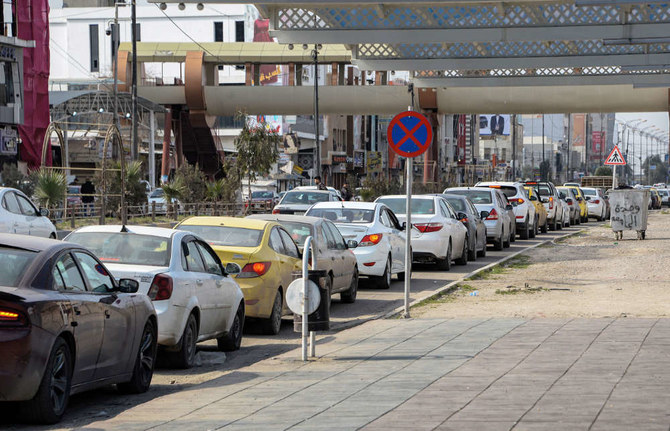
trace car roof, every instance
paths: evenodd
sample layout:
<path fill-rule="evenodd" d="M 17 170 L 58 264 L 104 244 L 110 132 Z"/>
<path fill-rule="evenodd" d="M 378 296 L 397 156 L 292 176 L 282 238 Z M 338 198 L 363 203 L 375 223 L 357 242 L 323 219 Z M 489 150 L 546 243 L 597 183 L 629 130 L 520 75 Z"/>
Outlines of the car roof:
<path fill-rule="evenodd" d="M 39 252 L 56 247 L 63 248 L 72 246 L 71 244 L 58 240 L 27 235 L 4 233 L 0 233 L 0 246 L 6 246 Z"/>
<path fill-rule="evenodd" d="M 487 182 L 479 182 L 475 185 L 484 187 L 483 186 L 495 185 L 514 186 L 523 186 L 523 184 L 517 182 L 513 182 L 493 181 L 489 181 Z"/>
<path fill-rule="evenodd" d="M 248 219 L 253 219 L 269 221 L 275 221 L 280 222 L 284 221 L 291 222 L 298 222 L 308 224 L 315 224 L 322 223 L 325 219 L 318 217 L 307 216 L 301 215 L 277 214 L 255 214 L 245 217 Z"/>
<path fill-rule="evenodd" d="M 176 231 L 172 229 L 159 227 L 149 226 L 125 225 L 127 232 L 142 235 L 147 235 L 170 238 L 174 235 Z M 95 225 L 93 226 L 88 226 L 82 227 L 74 231 L 73 233 L 90 232 L 97 232 L 108 233 L 121 232 L 123 225 Z"/>
<path fill-rule="evenodd" d="M 294 191 L 298 192 L 303 191 L 308 191 L 320 193 L 329 193 L 333 191 L 334 191 L 334 189 L 322 190 L 317 189 L 316 186 L 300 186 L 302 187 L 297 187 L 291 190 L 287 191 L 287 193 L 294 192 Z"/>
<path fill-rule="evenodd" d="M 496 190 L 497 189 L 492 189 L 488 187 L 485 187 L 474 186 L 470 187 L 455 187 L 449 188 L 444 191 L 448 192 L 445 194 L 449 194 L 449 191 L 473 190 L 482 191 L 495 192 Z"/>
<path fill-rule="evenodd" d="M 311 208 L 338 208 L 361 209 L 368 209 L 373 210 L 380 206 L 386 206 L 381 203 L 369 202 L 341 201 L 336 201 L 334 202 L 319 202 L 314 204 Z"/>
<path fill-rule="evenodd" d="M 440 197 L 435 194 L 422 194 L 420 195 L 412 195 L 411 199 L 432 199 L 436 197 Z M 406 199 L 406 195 L 385 195 L 378 197 L 375 201 L 375 202 L 380 199 L 385 198 L 389 198 Z"/>
<path fill-rule="evenodd" d="M 178 226 L 186 226 L 190 225 L 205 226 L 222 226 L 244 228 L 262 230 L 266 228 L 271 221 L 250 218 L 246 218 L 223 216 L 197 216 L 188 218 L 182 221 Z"/>

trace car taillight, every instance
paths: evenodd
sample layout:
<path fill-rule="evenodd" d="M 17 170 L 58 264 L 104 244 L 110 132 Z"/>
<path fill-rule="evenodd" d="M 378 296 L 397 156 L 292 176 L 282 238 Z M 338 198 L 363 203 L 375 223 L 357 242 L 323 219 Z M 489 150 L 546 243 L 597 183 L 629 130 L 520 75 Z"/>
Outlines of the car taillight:
<path fill-rule="evenodd" d="M 378 244 L 381 240 L 383 236 L 382 234 L 370 234 L 364 236 L 358 246 L 370 246 Z"/>
<path fill-rule="evenodd" d="M 511 199 L 507 199 L 511 202 L 516 202 L 517 204 L 521 204 L 525 202 L 523 198 L 509 198 Z"/>
<path fill-rule="evenodd" d="M 28 325 L 28 319 L 26 315 L 16 310 L 5 308 L 0 308 L 0 327 L 22 327 Z"/>
<path fill-rule="evenodd" d="M 276 208 L 275 208 L 272 210 L 272 214 L 279 214 L 280 212 L 280 210 Z"/>
<path fill-rule="evenodd" d="M 420 232 L 425 233 L 435 232 L 441 230 L 443 226 L 441 223 L 425 223 L 423 224 L 414 224 L 414 225 Z"/>
<path fill-rule="evenodd" d="M 492 209 L 489 214 L 486 218 L 486 220 L 498 220 L 498 214 L 496 210 L 494 209 Z"/>
<path fill-rule="evenodd" d="M 600 202 L 600 200 L 596 199 L 596 200 L 592 202 L 595 204 L 599 204 Z"/>
<path fill-rule="evenodd" d="M 568 202 L 567 202 L 569 206 L 572 206 L 573 205 L 573 201 L 571 200 Z"/>
<path fill-rule="evenodd" d="M 256 262 L 254 263 L 250 263 L 246 264 L 242 270 L 237 276 L 237 278 L 252 278 L 261 276 L 265 274 L 270 268 L 272 262 Z"/>
<path fill-rule="evenodd" d="M 469 221 L 467 217 L 465 217 L 459 220 L 462 222 L 462 223 L 467 225 L 467 224 Z"/>
<path fill-rule="evenodd" d="M 149 298 L 153 301 L 165 300 L 170 298 L 172 294 L 173 290 L 173 281 L 171 277 L 165 274 L 156 274 L 153 279 L 148 293 Z"/>
<path fill-rule="evenodd" d="M 554 207 L 554 199 L 553 197 L 549 197 L 549 209 L 553 209 Z"/>

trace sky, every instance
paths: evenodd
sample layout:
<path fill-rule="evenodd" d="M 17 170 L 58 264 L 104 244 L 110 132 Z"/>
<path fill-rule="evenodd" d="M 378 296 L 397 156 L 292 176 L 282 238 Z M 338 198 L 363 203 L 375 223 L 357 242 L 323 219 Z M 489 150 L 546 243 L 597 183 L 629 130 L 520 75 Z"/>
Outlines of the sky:
<path fill-rule="evenodd" d="M 647 120 L 639 125 L 642 128 L 646 128 L 650 126 L 655 126 L 660 129 L 667 132 L 669 125 L 669 114 L 666 112 L 656 112 L 652 113 L 647 112 L 643 113 L 616 113 L 616 119 L 618 120 L 628 122 L 640 119 Z"/>

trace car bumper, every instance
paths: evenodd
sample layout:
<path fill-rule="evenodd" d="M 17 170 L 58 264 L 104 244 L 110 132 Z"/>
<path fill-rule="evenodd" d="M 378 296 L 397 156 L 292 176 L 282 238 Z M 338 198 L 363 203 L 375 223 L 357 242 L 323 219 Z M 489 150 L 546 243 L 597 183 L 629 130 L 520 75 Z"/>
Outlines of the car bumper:
<path fill-rule="evenodd" d="M 41 382 L 54 339 L 54 335 L 34 326 L 26 329 L 19 329 L 13 328 L 0 330 L 0 350 L 4 356 L 0 363 L 0 401 L 23 401 L 32 399 L 35 395 Z"/>
<path fill-rule="evenodd" d="M 502 236 L 502 232 L 501 228 L 502 224 L 495 221 L 485 221 L 486 232 L 487 240 L 488 241 L 496 240 Z"/>
<path fill-rule="evenodd" d="M 277 283 L 273 283 L 265 277 L 256 277 L 252 278 L 235 278 L 242 291 L 245 301 L 245 316 L 255 318 L 269 318 L 271 314 L 277 288 L 279 287 Z M 289 286 L 284 286 L 285 290 Z"/>
<path fill-rule="evenodd" d="M 386 263 L 388 256 L 388 251 L 378 246 L 372 246 L 358 247 L 353 250 L 357 260 L 359 272 L 359 275 L 366 276 L 382 276 L 384 272 Z"/>
<path fill-rule="evenodd" d="M 589 216 L 600 216 L 603 212 L 603 210 L 602 205 L 598 204 L 591 204 L 589 205 L 588 206 L 588 212 Z"/>
<path fill-rule="evenodd" d="M 423 234 L 419 237 L 412 237 L 412 242 L 411 244 L 413 253 L 413 257 L 421 257 L 433 259 L 440 257 L 444 258 L 446 253 L 446 244 L 443 243 L 439 235 L 430 233 L 426 234 Z"/>
<path fill-rule="evenodd" d="M 158 331 L 158 344 L 169 347 L 177 345 L 180 340 L 182 333 L 182 327 L 181 327 L 186 309 L 172 304 L 170 300 L 163 300 L 159 301 L 152 301 L 157 315 Z"/>

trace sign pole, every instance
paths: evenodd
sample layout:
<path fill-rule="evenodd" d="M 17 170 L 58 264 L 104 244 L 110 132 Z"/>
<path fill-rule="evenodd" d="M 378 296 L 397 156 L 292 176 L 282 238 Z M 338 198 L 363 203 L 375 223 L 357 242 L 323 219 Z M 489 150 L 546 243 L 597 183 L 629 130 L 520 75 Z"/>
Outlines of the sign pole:
<path fill-rule="evenodd" d="M 613 177 L 612 188 L 613 190 L 617 188 L 617 182 L 616 171 L 617 165 L 613 165 Z"/>
<path fill-rule="evenodd" d="M 413 157 L 407 157 L 406 161 L 406 222 L 405 233 L 406 237 L 405 258 L 404 267 L 405 271 L 404 288 L 404 318 L 410 318 L 410 309 L 409 305 L 410 297 L 410 286 L 412 259 L 411 242 L 412 225 L 411 214 L 411 204 L 413 172 Z M 412 111 L 412 106 L 408 107 L 408 111 Z"/>
<path fill-rule="evenodd" d="M 307 347 L 308 337 L 308 314 L 309 291 L 308 286 L 309 278 L 309 274 L 308 270 L 309 266 L 309 260 L 310 248 L 312 240 L 310 235 L 306 240 L 304 246 L 302 273 L 303 279 L 302 326 L 302 360 L 303 362 L 307 361 L 308 345 Z"/>

